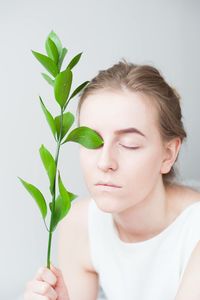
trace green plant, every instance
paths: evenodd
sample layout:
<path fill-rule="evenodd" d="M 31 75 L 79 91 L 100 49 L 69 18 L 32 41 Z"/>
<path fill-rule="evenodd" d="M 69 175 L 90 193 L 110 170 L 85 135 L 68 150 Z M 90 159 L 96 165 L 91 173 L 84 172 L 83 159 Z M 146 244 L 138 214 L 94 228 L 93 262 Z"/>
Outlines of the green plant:
<path fill-rule="evenodd" d="M 61 180 L 60 172 L 58 169 L 58 163 L 60 146 L 68 142 L 75 142 L 80 144 L 87 148 L 99 148 L 103 143 L 103 141 L 97 132 L 86 126 L 78 127 L 68 133 L 74 122 L 74 115 L 70 112 L 65 112 L 66 109 L 71 99 L 75 97 L 90 81 L 86 81 L 80 85 L 79 85 L 70 95 L 73 77 L 72 69 L 76 66 L 80 59 L 82 52 L 78 54 L 74 57 L 62 72 L 61 69 L 64 59 L 68 51 L 67 49 L 62 47 L 61 41 L 54 31 L 51 31 L 46 40 L 45 45 L 47 55 L 42 54 L 31 50 L 33 54 L 36 58 L 50 74 L 42 73 L 42 75 L 47 82 L 53 87 L 55 99 L 60 108 L 60 114 L 54 118 L 39 95 L 39 98 L 42 110 L 48 123 L 54 138 L 57 144 L 55 159 L 48 149 L 43 145 L 40 146 L 39 152 L 41 159 L 49 179 L 49 188 L 51 196 L 51 202 L 49 202 L 50 220 L 50 225 L 48 229 L 45 219 L 48 211 L 46 201 L 40 190 L 35 186 L 18 177 L 25 188 L 35 200 L 40 210 L 45 226 L 49 233 L 47 257 L 47 267 L 50 268 L 50 263 L 52 235 L 58 224 L 67 214 L 71 207 L 71 202 L 78 196 L 68 191 Z M 58 185 L 58 194 L 56 197 L 56 185 Z"/>

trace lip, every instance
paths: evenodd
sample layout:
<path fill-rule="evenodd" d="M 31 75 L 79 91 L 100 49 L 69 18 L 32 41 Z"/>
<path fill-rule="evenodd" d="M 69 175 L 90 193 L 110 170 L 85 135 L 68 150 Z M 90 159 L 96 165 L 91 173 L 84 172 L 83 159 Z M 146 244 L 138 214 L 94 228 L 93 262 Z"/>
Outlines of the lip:
<path fill-rule="evenodd" d="M 118 186 L 114 184 L 109 182 L 110 183 L 106 183 L 100 182 L 94 185 L 99 186 L 103 186 L 107 187 L 105 186 L 110 187 L 117 188 L 121 188 L 121 186 Z"/>

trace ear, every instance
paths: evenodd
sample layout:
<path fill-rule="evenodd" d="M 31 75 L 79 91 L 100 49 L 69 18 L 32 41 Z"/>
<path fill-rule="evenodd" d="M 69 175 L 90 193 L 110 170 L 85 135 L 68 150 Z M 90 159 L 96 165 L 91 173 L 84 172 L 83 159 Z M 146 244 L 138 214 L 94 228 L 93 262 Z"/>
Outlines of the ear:
<path fill-rule="evenodd" d="M 161 166 L 161 174 L 165 174 L 169 172 L 171 169 L 171 168 L 175 162 L 179 152 L 181 145 L 181 139 L 178 137 L 177 137 L 164 144 L 164 151 L 163 160 Z"/>

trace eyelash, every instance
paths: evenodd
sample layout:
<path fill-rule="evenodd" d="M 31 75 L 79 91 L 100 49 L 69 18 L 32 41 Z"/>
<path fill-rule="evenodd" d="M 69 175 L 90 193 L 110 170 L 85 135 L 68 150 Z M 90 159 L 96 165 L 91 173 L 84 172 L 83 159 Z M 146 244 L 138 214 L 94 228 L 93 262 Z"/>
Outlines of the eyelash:
<path fill-rule="evenodd" d="M 128 147 L 121 144 L 118 144 L 125 148 L 129 150 L 136 150 L 140 148 L 141 147 Z M 101 145 L 99 148 L 101 148 L 103 146 Z"/>
<path fill-rule="evenodd" d="M 127 149 L 134 150 L 134 149 L 138 149 L 140 147 L 128 147 L 121 144 L 120 143 L 121 146 Z"/>

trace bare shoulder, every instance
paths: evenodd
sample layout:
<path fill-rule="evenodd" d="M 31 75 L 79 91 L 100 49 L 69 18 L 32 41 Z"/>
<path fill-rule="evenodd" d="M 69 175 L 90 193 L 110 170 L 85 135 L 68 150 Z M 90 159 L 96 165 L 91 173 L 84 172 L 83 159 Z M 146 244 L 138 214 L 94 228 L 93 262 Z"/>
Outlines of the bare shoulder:
<path fill-rule="evenodd" d="M 197 188 L 190 186 L 192 187 L 185 185 L 181 186 L 182 190 L 189 202 L 192 201 L 190 202 L 200 201 L 200 182 L 198 187 L 195 187 Z"/>
<path fill-rule="evenodd" d="M 199 191 L 194 188 L 186 186 L 183 187 L 183 191 L 185 198 L 184 196 L 185 200 L 187 206 L 187 204 L 189 205 L 195 202 L 199 202 L 200 200 L 200 191 Z"/>
<path fill-rule="evenodd" d="M 91 198 L 89 197 L 83 197 L 79 198 L 73 202 L 69 213 L 66 218 L 70 218 L 73 219 L 74 225 L 78 226 L 77 227 L 77 230 L 80 230 L 80 232 L 83 236 L 83 237 L 87 238 L 88 232 L 88 213 L 89 205 L 91 201 Z"/>
<path fill-rule="evenodd" d="M 72 203 L 71 208 L 67 215 L 65 219 L 73 219 L 74 222 L 78 222 L 79 225 L 86 225 L 88 209 L 89 207 L 89 203 L 91 202 L 91 198 L 89 197 L 82 197 L 72 201 Z"/>
<path fill-rule="evenodd" d="M 200 242 L 199 240 L 192 252 L 182 278 L 176 295 L 175 300 L 189 300 L 187 299 L 194 300 L 199 300 L 200 298 L 200 287 L 199 283 L 200 273 L 200 267 L 199 269 L 200 263 Z"/>
<path fill-rule="evenodd" d="M 176 295 L 175 300 L 196 300 L 200 299 L 200 288 L 199 284 L 200 272 L 199 264 L 200 266 L 200 241 L 198 241 L 195 247 L 192 252 L 185 270 L 181 281 L 179 287 L 178 291 Z M 196 202 L 200 202 L 200 193 L 198 189 L 192 188 L 188 186 L 178 186 L 177 189 L 180 201 L 178 203 L 179 209 L 183 210 L 184 209 L 188 206 Z"/>
<path fill-rule="evenodd" d="M 178 184 L 174 184 L 173 186 L 169 187 L 170 202 L 177 212 L 179 211 L 179 212 L 183 210 L 188 206 L 196 202 L 200 202 L 200 192 L 199 190 L 189 186 Z"/>
<path fill-rule="evenodd" d="M 70 210 L 67 215 L 63 221 L 62 225 L 61 225 L 64 230 L 66 230 L 67 226 L 71 228 L 74 232 L 77 238 L 77 247 L 80 247 L 81 251 L 81 257 L 80 257 L 82 265 L 83 265 L 86 271 L 96 273 L 93 267 L 90 256 L 89 242 L 88 227 L 88 211 L 90 202 L 92 201 L 91 198 L 86 196 L 87 197 L 82 197 L 77 199 L 73 202 Z"/>

